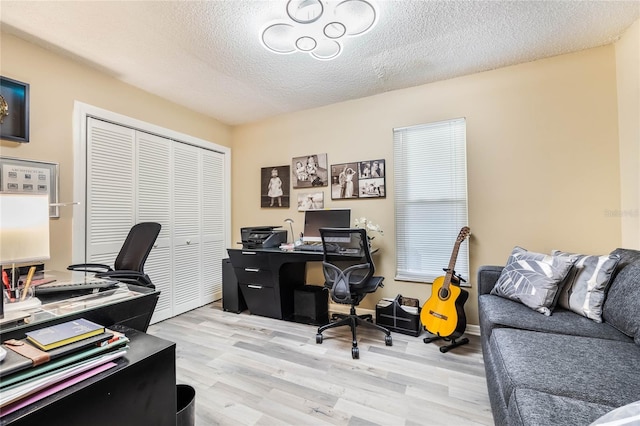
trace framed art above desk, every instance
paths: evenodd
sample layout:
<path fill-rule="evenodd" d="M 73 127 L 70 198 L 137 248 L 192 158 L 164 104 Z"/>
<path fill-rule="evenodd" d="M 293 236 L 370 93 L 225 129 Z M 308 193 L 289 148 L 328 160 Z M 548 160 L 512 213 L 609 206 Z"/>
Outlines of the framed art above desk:
<path fill-rule="evenodd" d="M 59 184 L 58 173 L 59 175 L 59 167 L 58 163 L 22 159 L 0 156 L 0 191 L 4 192 L 38 194 L 49 194 L 50 209 L 49 216 L 55 218 L 59 218 L 59 207 L 54 204 L 58 204 Z"/>

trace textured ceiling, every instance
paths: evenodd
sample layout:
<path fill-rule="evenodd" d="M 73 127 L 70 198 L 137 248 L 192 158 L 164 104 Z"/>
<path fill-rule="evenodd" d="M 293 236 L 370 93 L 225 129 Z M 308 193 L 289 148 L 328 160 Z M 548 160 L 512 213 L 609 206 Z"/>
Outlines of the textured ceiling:
<path fill-rule="evenodd" d="M 331 61 L 319 61 L 306 54 L 277 55 L 266 50 L 259 42 L 259 31 L 268 22 L 284 19 L 286 1 L 13 1 L 1 0 L 0 21 L 3 30 L 94 67 L 120 80 L 232 125 L 413 86 L 612 43 L 640 16 L 640 1 L 452 1 L 378 0 L 379 22 L 372 31 L 360 37 L 345 40 L 343 54 Z"/>

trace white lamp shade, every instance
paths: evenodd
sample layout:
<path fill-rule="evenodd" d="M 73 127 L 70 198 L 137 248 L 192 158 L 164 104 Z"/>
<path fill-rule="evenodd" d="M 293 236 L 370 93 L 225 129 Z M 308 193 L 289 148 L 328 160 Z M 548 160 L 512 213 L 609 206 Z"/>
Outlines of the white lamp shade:
<path fill-rule="evenodd" d="M 22 263 L 49 259 L 50 255 L 49 248 L 49 199 L 47 195 L 16 194 L 6 193 L 0 193 L 0 264 L 17 263 Z"/>

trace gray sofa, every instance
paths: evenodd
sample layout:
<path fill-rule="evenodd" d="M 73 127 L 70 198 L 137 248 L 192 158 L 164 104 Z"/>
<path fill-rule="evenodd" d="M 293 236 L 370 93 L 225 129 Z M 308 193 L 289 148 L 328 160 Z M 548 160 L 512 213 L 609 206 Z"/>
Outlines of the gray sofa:
<path fill-rule="evenodd" d="M 587 425 L 613 409 L 640 400 L 640 250 L 616 249 L 613 253 L 621 257 L 613 275 L 602 310 L 603 322 L 599 323 L 568 310 L 556 306 L 551 316 L 545 316 L 515 301 L 490 294 L 502 271 L 500 266 L 482 266 L 478 272 L 479 313 L 481 337 L 490 401 L 496 425 Z"/>

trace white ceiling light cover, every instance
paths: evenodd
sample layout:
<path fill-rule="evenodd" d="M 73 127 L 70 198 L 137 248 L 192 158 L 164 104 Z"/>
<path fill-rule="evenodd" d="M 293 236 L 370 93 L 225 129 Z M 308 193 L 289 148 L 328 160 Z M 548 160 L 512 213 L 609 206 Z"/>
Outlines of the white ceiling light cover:
<path fill-rule="evenodd" d="M 303 0 L 289 0 L 286 5 L 286 16 L 284 20 L 268 24 L 261 32 L 261 41 L 266 48 L 274 53 L 285 54 L 300 52 L 308 53 L 313 57 L 320 60 L 328 60 L 336 58 L 343 50 L 343 42 L 344 38 L 359 36 L 371 30 L 377 22 L 377 9 L 370 0 L 343 0 L 339 1 Z"/>

